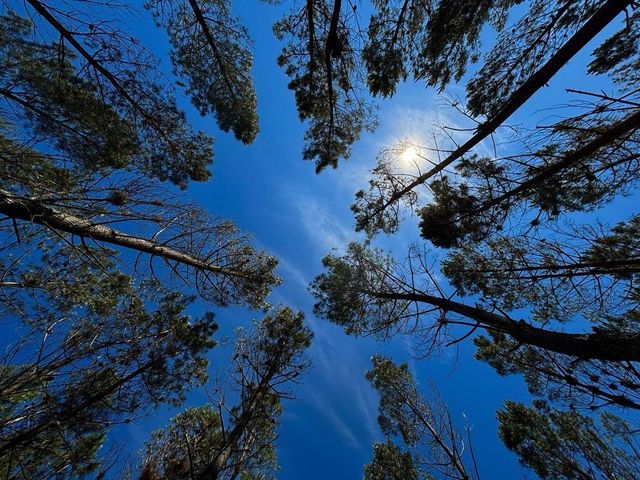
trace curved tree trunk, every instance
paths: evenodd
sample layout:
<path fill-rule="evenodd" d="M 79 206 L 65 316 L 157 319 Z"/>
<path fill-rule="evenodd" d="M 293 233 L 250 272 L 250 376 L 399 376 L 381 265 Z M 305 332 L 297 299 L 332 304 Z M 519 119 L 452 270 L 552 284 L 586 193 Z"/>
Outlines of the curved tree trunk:
<path fill-rule="evenodd" d="M 608 361 L 640 361 L 640 334 L 624 332 L 612 333 L 600 331 L 589 333 L 568 333 L 548 330 L 536 327 L 522 320 L 517 321 L 510 318 L 444 298 L 420 293 L 400 293 L 366 292 L 370 296 L 382 299 L 415 301 L 429 304 L 439 308 L 445 312 L 454 312 L 474 321 L 482 328 L 503 332 L 522 344 L 530 345 L 554 352 L 584 359 L 592 359 Z"/>
<path fill-rule="evenodd" d="M 63 232 L 123 247 L 183 264 L 201 270 L 226 276 L 246 278 L 244 273 L 213 264 L 190 254 L 164 245 L 160 242 L 130 235 L 100 224 L 96 224 L 80 217 L 62 212 L 45 205 L 36 199 L 12 194 L 6 190 L 0 189 L 0 213 L 10 217 L 41 225 Z"/>

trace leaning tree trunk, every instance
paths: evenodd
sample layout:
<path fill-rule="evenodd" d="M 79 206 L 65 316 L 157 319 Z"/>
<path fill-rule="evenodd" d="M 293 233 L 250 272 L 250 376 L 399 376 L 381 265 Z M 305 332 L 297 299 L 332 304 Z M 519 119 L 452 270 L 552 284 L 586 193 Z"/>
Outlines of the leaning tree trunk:
<path fill-rule="evenodd" d="M 183 264 L 202 271 L 206 271 L 226 276 L 246 278 L 244 273 L 209 263 L 204 260 L 185 252 L 166 246 L 160 242 L 130 235 L 100 224 L 96 224 L 80 217 L 59 211 L 42 203 L 36 199 L 12 194 L 6 190 L 0 189 L 0 213 L 12 218 L 18 219 L 45 226 L 55 230 L 123 247 Z"/>
<path fill-rule="evenodd" d="M 558 72 L 565 65 L 614 19 L 634 2 L 630 0 L 607 0 L 590 18 L 544 65 L 515 90 L 509 98 L 493 116 L 478 126 L 477 131 L 470 139 L 451 153 L 441 162 L 430 170 L 419 176 L 404 188 L 395 192 L 372 213 L 367 216 L 370 218 L 381 213 L 415 188 L 436 175 L 468 152 L 489 136 L 539 90 L 549 82 Z"/>
<path fill-rule="evenodd" d="M 246 431 L 255 413 L 255 409 L 260 405 L 260 403 L 269 392 L 270 388 L 270 382 L 277 373 L 277 369 L 274 365 L 261 380 L 245 406 L 233 429 L 229 432 L 223 447 L 207 467 L 198 478 L 200 480 L 216 480 L 224 470 L 228 468 L 227 464 L 233 453 L 240 447 L 239 443 L 243 435 Z"/>
<path fill-rule="evenodd" d="M 640 333 L 598 331 L 590 333 L 569 333 L 552 331 L 536 327 L 522 320 L 518 321 L 475 307 L 470 306 L 444 298 L 420 293 L 396 293 L 374 292 L 364 292 L 375 298 L 394 300 L 403 300 L 426 303 L 439 308 L 444 312 L 454 312 L 476 322 L 480 328 L 497 331 L 507 334 L 520 343 L 537 347 L 550 351 L 583 359 L 610 361 L 640 361 Z"/>
<path fill-rule="evenodd" d="M 484 203 L 478 208 L 471 211 L 467 215 L 472 216 L 485 211 L 496 206 L 505 201 L 517 196 L 543 184 L 555 175 L 575 165 L 597 153 L 601 149 L 624 136 L 640 128 L 640 110 L 635 113 L 622 120 L 614 124 L 607 130 L 585 145 L 564 155 L 562 159 L 546 168 L 536 175 L 528 179 L 518 186 L 506 192 L 499 196 Z"/>

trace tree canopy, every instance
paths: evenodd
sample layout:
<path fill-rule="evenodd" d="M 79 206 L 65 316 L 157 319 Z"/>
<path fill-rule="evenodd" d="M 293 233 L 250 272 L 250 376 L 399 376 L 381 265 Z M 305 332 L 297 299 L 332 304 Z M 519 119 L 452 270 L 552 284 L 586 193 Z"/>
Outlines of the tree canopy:
<path fill-rule="evenodd" d="M 290 385 L 310 366 L 303 353 L 310 344 L 312 333 L 303 323 L 303 315 L 283 307 L 255 324 L 254 332 L 243 332 L 237 338 L 232 367 L 227 373 L 233 377 L 233 387 L 239 398 L 237 404 L 231 405 L 222 393 L 223 388 L 218 389 L 220 397 L 210 404 L 185 410 L 173 419 L 170 426 L 154 433 L 148 443 L 140 480 L 211 478 L 221 479 L 232 478 L 274 478 L 273 473 L 277 467 L 274 441 L 277 437 L 276 428 L 282 411 L 281 400 L 287 396 Z"/>
<path fill-rule="evenodd" d="M 66 478 L 104 475 L 116 459 L 99 453 L 112 426 L 139 418 L 162 404 L 181 405 L 192 388 L 205 386 L 209 377 L 208 351 L 217 343 L 213 338 L 217 325 L 212 312 L 193 317 L 191 305 L 197 300 L 216 308 L 237 305 L 264 309 L 270 289 L 280 282 L 274 271 L 277 259 L 252 247 L 250 236 L 240 233 L 232 222 L 216 218 L 178 193 L 166 181 L 184 189 L 190 181 L 208 180 L 213 140 L 203 133 L 194 131 L 176 102 L 172 87 L 149 51 L 112 19 L 114 5 L 86 3 L 66 10 L 35 0 L 24 4 L 4 2 L 0 27 L 0 205 L 2 245 L 0 295 L 3 329 L 16 331 L 14 337 L 4 342 L 1 362 L 0 463 L 7 478 Z M 215 47 L 223 50 L 224 59 L 217 77 L 209 86 L 208 67 L 192 56 L 198 53 L 209 59 L 193 42 L 186 46 L 179 5 L 155 4 L 148 5 L 172 33 L 176 74 L 191 79 L 188 91 L 203 114 L 213 112 L 223 130 L 231 130 L 245 143 L 253 140 L 257 132 L 254 91 L 250 78 L 251 56 L 246 49 L 247 37 L 222 3 L 214 7 L 225 27 L 216 31 Z M 233 76 L 233 91 L 221 97 L 216 96 L 226 76 Z M 204 43 L 214 20 L 193 27 Z"/>
<path fill-rule="evenodd" d="M 384 147 L 371 174 L 368 191 L 358 191 L 353 207 L 357 229 L 366 232 L 367 239 L 323 258 L 324 271 L 312 282 L 316 314 L 343 327 L 347 333 L 387 340 L 398 334 L 410 336 L 422 356 L 429 356 L 471 338 L 476 347 L 476 358 L 490 364 L 501 375 L 522 374 L 532 394 L 555 404 L 541 413 L 584 427 L 584 434 L 564 428 L 554 440 L 543 439 L 541 429 L 530 429 L 527 440 L 508 440 L 506 423 L 533 421 L 533 410 L 507 403 L 511 418 L 501 413 L 503 442 L 542 478 L 633 478 L 634 450 L 615 467 L 605 461 L 619 445 L 604 424 L 578 412 L 638 409 L 637 316 L 638 312 L 636 224 L 637 211 L 611 225 L 598 221 L 598 211 L 636 191 L 638 166 L 638 8 L 625 1 L 575 2 L 447 2 L 375 2 L 363 56 L 371 95 L 393 96 L 399 82 L 412 78 L 444 90 L 455 82 L 465 87 L 466 97 L 452 105 L 473 126 L 467 130 L 445 124 L 442 135 L 431 145 L 411 145 L 416 157 L 413 167 L 402 161 L 407 143 Z M 421 240 L 412 245 L 404 258 L 375 247 L 377 233 L 396 234 L 407 213 L 418 219 Z M 565 87 L 574 101 L 568 104 L 539 104 L 554 113 L 539 124 L 519 115 L 536 109 L 529 104 L 551 83 Z M 575 88 L 561 70 L 575 58 L 587 59 L 583 85 L 598 75 L 608 89 Z M 570 443 L 582 434 L 584 443 L 565 447 L 600 453 L 574 460 L 575 469 L 566 471 L 568 459 L 550 452 L 562 442 Z M 378 444 L 371 468 L 390 455 L 389 476 L 402 464 L 400 452 Z M 491 27 L 496 32 L 494 46 L 484 47 L 482 32 Z M 595 441 L 599 434 L 607 437 L 606 446 Z M 599 466 L 586 468 L 598 456 Z M 522 123 L 506 124 L 515 116 Z M 386 395 L 381 392 L 381 409 Z"/>
<path fill-rule="evenodd" d="M 476 356 L 501 375 L 521 375 L 534 399 L 531 407 L 508 400 L 497 414 L 500 440 L 541 478 L 636 478 L 639 464 L 631 411 L 640 410 L 639 212 L 602 218 L 599 213 L 635 191 L 640 173 L 640 10 L 633 0 L 371 0 L 269 0 L 283 14 L 272 28 L 281 53 L 277 57 L 305 129 L 301 159 L 314 162 L 317 174 L 348 159 L 357 140 L 376 129 L 376 102 L 394 97 L 402 81 L 414 81 L 442 92 L 458 86 L 464 94 L 450 106 L 471 128 L 446 125 L 432 145 L 414 145 L 411 139 L 381 149 L 365 190 L 357 191 L 352 209 L 356 228 L 367 236 L 325 256 L 322 271 L 311 284 L 315 315 L 342 326 L 348 334 L 387 340 L 399 334 L 411 337 L 423 358 L 470 340 Z M 233 223 L 190 199 L 184 190 L 211 177 L 214 137 L 194 129 L 181 105 L 183 93 L 201 115 L 246 146 L 255 142 L 260 130 L 251 33 L 228 0 L 147 0 L 140 8 L 107 0 L 64 2 L 2 0 L 0 18 L 0 321 L 8 334 L 0 355 L 0 472 L 8 478 L 103 478 L 118 460 L 101 450 L 114 426 L 140 418 L 162 404 L 179 408 L 192 388 L 211 388 L 209 360 L 221 308 L 260 310 L 265 316 L 237 334 L 232 359 L 206 405 L 187 407 L 151 436 L 135 474 L 141 479 L 275 479 L 278 429 L 284 403 L 309 363 L 305 353 L 313 336 L 299 311 L 270 305 L 270 292 L 282 282 L 275 271 L 279 261 Z M 380 397 L 378 422 L 385 439 L 376 443 L 363 477 L 372 480 L 451 478 L 466 480 L 481 478 L 468 426 L 463 434 L 436 388 L 425 388 L 406 365 L 376 354 L 366 377 Z M 125 15 L 134 10 L 148 15 L 167 39 L 169 71 Z M 421 238 L 403 255 L 377 247 L 377 234 L 397 235 L 406 216 L 413 218 Z M 547 104 L 544 93 L 549 85 L 565 89 L 569 103 Z M 409 144 L 417 153 L 412 167 L 401 160 Z M 570 62 L 581 79 L 577 83 L 563 75 Z M 554 112 L 541 121 L 535 107 Z"/>

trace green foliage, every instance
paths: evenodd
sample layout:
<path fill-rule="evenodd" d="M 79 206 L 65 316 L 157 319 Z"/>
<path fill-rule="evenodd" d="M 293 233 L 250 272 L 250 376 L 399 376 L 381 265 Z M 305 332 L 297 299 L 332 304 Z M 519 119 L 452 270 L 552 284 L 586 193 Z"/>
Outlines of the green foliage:
<path fill-rule="evenodd" d="M 52 191 L 56 191 L 60 193 L 68 193 L 77 188 L 78 184 L 84 179 L 84 175 L 77 169 L 66 168 L 59 166 L 52 157 L 38 152 L 28 146 L 23 145 L 14 139 L 5 136 L 7 128 L 0 123 L 0 152 L 3 156 L 3 161 L 0 165 L 0 183 L 3 188 L 13 187 L 16 191 L 28 195 L 37 195 Z"/>
<path fill-rule="evenodd" d="M 368 72 L 369 88 L 373 95 L 393 96 L 398 82 L 407 78 L 409 71 L 415 79 L 425 79 L 428 84 L 443 89 L 451 80 L 460 81 L 466 71 L 468 64 L 476 62 L 479 56 L 479 35 L 484 25 L 491 23 L 499 29 L 504 26 L 507 12 L 512 5 L 521 3 L 521 0 L 457 1 L 441 0 L 434 2 L 424 0 L 374 1 L 378 11 L 372 16 L 368 31 L 368 41 L 362 55 Z"/>
<path fill-rule="evenodd" d="M 342 258 L 330 254 L 323 258 L 322 263 L 327 272 L 321 274 L 315 279 L 310 288 L 311 292 L 318 301 L 314 306 L 314 314 L 326 318 L 335 323 L 347 326 L 349 333 L 357 333 L 348 327 L 356 322 L 356 313 L 361 305 L 359 291 L 366 286 L 365 278 L 366 270 L 357 270 Z M 349 245 L 349 251 L 357 255 L 364 252 L 363 248 L 356 244 Z"/>
<path fill-rule="evenodd" d="M 310 345 L 313 334 L 309 328 L 304 325 L 304 314 L 292 311 L 289 307 L 281 307 L 272 314 L 265 317 L 255 326 L 254 331 L 251 335 L 240 335 L 238 349 L 246 348 L 246 343 L 252 344 L 263 360 L 257 367 L 268 369 L 280 368 L 300 361 L 299 357 Z"/>
<path fill-rule="evenodd" d="M 248 32 L 230 13 L 231 5 L 229 0 L 219 0 L 207 2 L 195 2 L 196 7 L 183 0 L 148 0 L 144 6 L 153 12 L 159 25 L 164 25 L 169 35 L 172 46 L 171 58 L 176 75 L 187 83 L 187 92 L 191 97 L 193 103 L 203 116 L 210 112 L 214 114 L 221 129 L 225 131 L 232 130 L 238 140 L 248 145 L 254 141 L 258 132 L 258 119 L 256 109 L 256 96 L 251 73 L 253 60 Z"/>
<path fill-rule="evenodd" d="M 427 78 L 428 83 L 444 88 L 453 79 L 461 79 L 469 63 L 478 59 L 480 31 L 492 22 L 499 32 L 498 42 L 487 54 L 477 73 L 467 84 L 468 101 L 465 109 L 458 101 L 452 101 L 452 106 L 464 116 L 477 120 L 478 129 L 464 140 L 451 135 L 450 125 L 443 127 L 444 140 L 428 147 L 438 150 L 438 159 L 426 158 L 433 167 L 415 172 L 393 167 L 384 154 L 379 156 L 377 168 L 373 169 L 368 193 L 358 192 L 353 209 L 356 216 L 356 228 L 372 235 L 380 231 L 391 233 L 397 231 L 403 207 L 426 214 L 426 237 L 449 248 L 464 239 L 478 241 L 501 230 L 510 215 L 533 205 L 551 219 L 564 212 L 591 210 L 627 191 L 638 179 L 637 145 L 637 91 L 632 88 L 637 44 L 633 26 L 637 21 L 635 12 L 629 16 L 627 25 L 596 50 L 591 72 L 605 73 L 619 79 L 623 89 L 620 94 L 570 90 L 583 97 L 573 104 L 581 109 L 577 114 L 536 130 L 514 129 L 517 146 L 511 142 L 507 158 L 467 159 L 482 141 L 488 141 L 501 125 L 550 80 L 586 43 L 622 13 L 624 7 L 633 7 L 632 2 L 558 1 L 533 1 L 518 9 L 512 8 L 521 1 L 485 2 L 408 1 L 374 1 L 378 11 L 371 17 L 369 42 L 363 53 L 363 60 L 368 63 L 370 88 L 373 94 L 392 95 L 399 80 L 407 77 L 412 68 L 414 78 Z M 459 161 L 459 171 L 466 180 L 442 185 L 441 175 Z M 416 207 L 422 185 L 430 191 L 421 198 L 441 197 L 422 208 Z M 525 12 L 519 20 L 507 23 L 507 13 L 512 10 Z M 609 64 L 604 60 L 610 47 L 614 53 Z M 495 165 L 495 173 L 486 172 L 489 165 Z M 414 23 L 413 17 L 427 20 Z"/>
<path fill-rule="evenodd" d="M 153 432 L 146 445 L 146 455 L 145 464 L 140 475 L 140 480 L 158 480 L 163 479 L 188 480 L 201 474 L 216 453 L 223 438 L 220 421 L 219 412 L 210 405 L 188 408 L 173 418 L 170 425 L 162 429 Z"/>
<path fill-rule="evenodd" d="M 609 202 L 635 185 L 640 177 L 640 165 L 637 160 L 638 128 L 640 121 L 633 109 L 618 105 L 616 101 L 603 101 L 591 107 L 583 114 L 563 120 L 545 129 L 543 137 L 537 140 L 545 144 L 533 152 L 496 159 L 492 162 L 474 157 L 463 160 L 456 167 L 462 178 L 454 184 L 445 177 L 430 184 L 435 200 L 420 210 L 423 237 L 442 247 L 451 248 L 461 241 L 478 242 L 500 233 L 511 218 L 526 209 L 537 215 L 529 217 L 533 227 L 545 221 L 551 222 L 562 214 L 590 211 Z"/>
<path fill-rule="evenodd" d="M 120 42 L 120 32 L 107 33 L 94 29 L 87 34 L 87 40 L 101 46 L 100 54 L 93 57 L 88 66 L 82 63 L 87 60 L 78 52 L 61 52 L 59 44 L 43 42 L 31 23 L 10 12 L 2 18 L 0 34 L 0 95 L 22 115 L 17 116 L 4 109 L 0 112 L 3 117 L 15 119 L 15 128 L 29 145 L 36 144 L 45 152 L 50 146 L 64 155 L 63 160 L 92 170 L 133 169 L 183 187 L 191 180 L 204 181 L 210 176 L 207 168 L 212 156 L 212 140 L 202 133 L 193 133 L 170 93 L 153 79 L 153 67 L 135 68 L 144 56 L 136 42 L 130 40 L 127 48 Z M 107 69 L 119 70 L 115 75 Z"/>
<path fill-rule="evenodd" d="M 415 405 L 420 404 L 420 397 L 413 377 L 409 371 L 406 363 L 397 365 L 390 359 L 380 355 L 375 355 L 371 360 L 374 368 L 366 373 L 365 377 L 380 394 L 378 422 L 383 433 L 388 436 L 400 435 L 404 442 L 409 445 L 416 443 L 420 434 L 420 427 L 416 419 Z"/>
<path fill-rule="evenodd" d="M 36 479 L 54 478 L 59 479 L 81 477 L 99 469 L 100 463 L 97 457 L 98 450 L 103 444 L 105 437 L 100 426 L 87 424 L 79 428 L 73 422 L 42 433 L 37 443 L 32 444 L 35 448 L 23 448 L 18 455 L 0 454 L 0 469 L 10 478 L 18 478 L 13 475 Z M 14 418 L 21 413 L 21 406 L 37 400 L 43 391 L 43 384 L 50 379 L 32 376 L 32 380 L 9 392 L 5 388 L 0 400 L 0 419 Z M 0 378 L 16 379 L 22 377 L 29 369 L 30 365 L 6 365 L 0 371 Z"/>
<path fill-rule="evenodd" d="M 504 236 L 479 244 L 466 244 L 451 253 L 443 264 L 443 272 L 462 295 L 481 295 L 486 309 L 494 307 L 504 310 L 531 308 L 531 319 L 547 326 L 551 322 L 574 323 L 582 319 L 591 322 L 592 331 L 616 338 L 637 334 L 638 294 L 635 282 L 638 271 L 637 219 L 634 215 L 629 221 L 619 223 L 608 231 L 602 227 L 574 225 L 565 231 L 555 229 L 556 238 L 546 239 L 527 236 L 513 237 Z M 503 333 L 493 332 L 490 337 L 478 336 L 474 341 L 478 348 L 476 357 L 489 363 L 500 374 L 523 374 L 531 393 L 570 405 L 579 405 L 594 409 L 612 404 L 638 409 L 640 388 L 635 364 L 592 360 L 571 357 L 529 345 L 523 345 Z M 617 343 L 614 339 L 609 348 L 614 351 Z"/>
<path fill-rule="evenodd" d="M 478 1 L 466 0 L 461 2 L 452 0 L 441 0 L 434 6 L 427 25 L 427 34 L 421 39 L 420 52 L 415 61 L 416 78 L 426 78 L 430 85 L 436 85 L 442 88 L 452 80 L 459 81 L 465 73 L 468 63 L 477 61 L 479 54 L 479 38 L 481 30 L 486 24 L 491 23 L 500 28 L 504 25 L 508 9 L 522 0 L 488 0 Z"/>
<path fill-rule="evenodd" d="M 609 234 L 598 237 L 589 247 L 585 253 L 584 257 L 586 261 L 605 263 L 603 262 L 629 261 L 637 259 L 640 255 L 640 215 L 635 215 L 627 221 L 618 223 L 612 227 Z M 630 278 L 635 272 L 626 270 L 622 267 L 620 270 L 612 273 L 617 276 Z"/>
<path fill-rule="evenodd" d="M 388 480 L 407 478 L 428 480 L 433 478 L 431 474 L 444 478 L 467 480 L 474 478 L 466 470 L 463 461 L 463 451 L 460 447 L 461 443 L 445 405 L 435 390 L 428 397 L 419 391 L 415 381 L 406 363 L 396 364 L 390 359 L 376 354 L 372 359 L 373 368 L 365 374 L 380 396 L 378 422 L 383 433 L 388 437 L 399 436 L 409 451 L 404 453 L 389 440 L 384 445 L 374 444 L 374 461 L 365 468 L 365 478 Z"/>
<path fill-rule="evenodd" d="M 631 426 L 619 418 L 609 414 L 600 415 L 600 426 L 593 419 L 573 411 L 563 412 L 552 408 L 543 402 L 534 402 L 534 409 L 515 402 L 507 401 L 503 410 L 498 411 L 499 434 L 506 447 L 513 451 L 519 456 L 521 463 L 527 466 L 543 479 L 565 480 L 603 478 L 637 479 L 640 465 L 635 448 Z"/>
<path fill-rule="evenodd" d="M 125 168 L 139 152 L 138 140 L 133 126 L 118 115 L 115 110 L 101 99 L 98 86 L 81 78 L 72 63 L 74 56 L 61 57 L 58 46 L 35 41 L 31 39 L 33 32 L 32 25 L 26 20 L 10 13 L 0 19 L 0 90 L 4 97 L 24 108 L 26 126 L 31 129 L 38 141 L 51 142 L 52 146 L 68 155 L 69 159 L 81 166 L 97 169 L 102 168 Z"/>
<path fill-rule="evenodd" d="M 475 115 L 483 114 L 490 116 L 496 113 L 510 95 L 539 69 L 589 18 L 602 3 L 594 0 L 556 0 L 552 1 L 532 0 L 527 11 L 512 27 L 502 31 L 496 44 L 486 56 L 480 70 L 467 84 L 468 108 Z M 504 9 L 521 2 L 503 2 Z"/>
<path fill-rule="evenodd" d="M 454 219 L 464 216 L 472 212 L 477 199 L 470 194 L 467 186 L 463 184 L 457 188 L 453 188 L 446 176 L 440 180 L 433 181 L 430 186 L 434 196 L 433 202 L 419 210 L 421 237 L 430 240 L 436 247 L 449 248 L 456 246 L 459 239 L 469 237 L 474 238 L 478 237 L 481 227 L 477 225 L 475 216 L 462 224 L 456 224 Z"/>
<path fill-rule="evenodd" d="M 25 336 L 10 347 L 34 358 L 28 362 L 5 369 L 0 385 L 0 432 L 0 461 L 11 474 L 40 478 L 67 478 L 100 468 L 101 459 L 96 455 L 111 425 L 136 417 L 163 403 L 180 405 L 189 389 L 207 381 L 207 352 L 216 343 L 210 338 L 217 328 L 211 313 L 194 322 L 184 311 L 193 299 L 174 292 L 164 292 L 158 285 L 139 285 L 133 288 L 129 279 L 116 271 L 89 270 L 85 264 L 73 275 L 68 269 L 74 264 L 59 263 L 51 265 L 45 283 L 39 284 L 44 278 L 31 278 L 32 286 L 41 287 L 36 309 L 29 302 L 23 329 Z M 54 275 L 58 271 L 62 276 L 58 282 Z M 112 289 L 113 281 L 121 284 Z M 62 257 L 65 252 L 58 251 L 57 256 Z"/>
<path fill-rule="evenodd" d="M 593 53 L 593 59 L 589 66 L 588 73 L 597 74 L 610 74 L 615 81 L 622 85 L 623 89 L 630 92 L 637 85 L 640 68 L 640 35 L 639 31 L 640 11 L 635 10 L 628 18 L 623 28 L 611 36 L 595 49 Z"/>
<path fill-rule="evenodd" d="M 314 313 L 343 327 L 347 333 L 356 335 L 377 334 L 383 338 L 387 336 L 389 331 L 396 328 L 397 318 L 405 312 L 409 302 L 386 299 L 382 296 L 376 296 L 377 293 L 393 292 L 392 273 L 395 264 L 392 259 L 381 251 L 369 248 L 366 244 L 350 243 L 343 257 L 331 254 L 324 257 L 323 262 L 326 272 L 318 275 L 309 288 L 315 298 Z"/>
<path fill-rule="evenodd" d="M 342 326 L 347 333 L 387 339 L 397 333 L 412 336 L 418 347 L 428 354 L 451 341 L 455 342 L 465 331 L 457 330 L 455 325 L 461 322 L 471 322 L 491 334 L 491 339 L 481 336 L 474 338 L 478 348 L 477 358 L 488 362 L 501 374 L 523 374 L 534 395 L 545 395 L 568 404 L 581 404 L 595 408 L 608 404 L 637 408 L 640 401 L 634 354 L 629 350 L 637 339 L 634 319 L 637 315 L 637 292 L 625 288 L 631 297 L 619 299 L 613 291 L 608 302 L 616 305 L 611 310 L 602 305 L 602 315 L 593 318 L 593 328 L 582 333 L 567 333 L 549 326 L 550 321 L 558 320 L 573 321 L 571 308 L 581 308 L 577 299 L 572 306 L 562 301 L 561 289 L 548 299 L 539 298 L 540 308 L 531 319 L 542 322 L 542 328 L 536 327 L 524 320 L 514 320 L 506 314 L 496 314 L 493 301 L 489 294 L 483 305 L 469 306 L 429 292 L 438 287 L 425 266 L 427 259 L 425 251 L 413 248 L 405 265 L 398 265 L 380 252 L 359 244 L 351 244 L 344 256 L 330 255 L 324 258 L 326 271 L 315 279 L 310 289 L 317 300 L 314 311 L 318 315 Z M 516 301 L 525 304 L 545 291 L 527 292 L 525 283 L 520 290 L 505 288 L 505 294 L 500 293 L 501 283 L 483 285 L 487 290 L 496 288 L 496 302 Z M 466 283 L 481 277 L 484 265 L 472 256 L 468 259 L 471 273 L 460 274 Z M 585 291 L 582 306 L 593 307 L 591 300 L 593 293 Z M 610 354 L 630 359 L 630 363 L 617 361 Z M 554 318 L 551 314 L 561 311 L 569 316 Z M 606 284 L 595 281 L 594 285 L 606 288 Z M 621 311 L 621 315 L 613 316 L 614 311 Z M 566 288 L 579 288 L 569 283 Z"/>
<path fill-rule="evenodd" d="M 340 11 L 334 12 L 333 8 L 339 8 L 341 3 L 327 0 L 314 0 L 307 3 L 302 12 L 294 12 L 275 24 L 274 31 L 279 40 L 289 39 L 277 61 L 290 79 L 289 88 L 294 91 L 299 116 L 302 121 L 309 121 L 309 126 L 305 136 L 306 144 L 302 153 L 305 160 L 315 160 L 317 173 L 329 166 L 337 168 L 339 158 L 349 158 L 351 145 L 360 137 L 363 130 L 373 128 L 374 124 L 369 107 L 365 103 L 360 92 L 358 66 L 354 35 L 345 14 Z"/>
<path fill-rule="evenodd" d="M 402 452 L 391 440 L 387 439 L 386 443 L 374 443 L 373 447 L 374 455 L 371 463 L 365 466 L 364 480 L 413 480 L 426 479 L 429 477 L 419 476 L 410 453 Z"/>
<path fill-rule="evenodd" d="M 638 217 L 634 216 L 628 221 L 617 224 L 608 233 L 597 227 L 577 226 L 563 229 L 561 239 L 531 238 L 526 236 L 514 237 L 504 236 L 489 240 L 480 245 L 469 243 L 463 244 L 449 254 L 442 266 L 443 272 L 461 295 L 481 295 L 485 301 L 506 310 L 532 307 L 532 319 L 543 322 L 549 321 L 570 322 L 578 315 L 595 323 L 601 321 L 604 317 L 636 306 L 632 293 L 634 283 L 639 271 Z"/>
<path fill-rule="evenodd" d="M 581 408 L 596 410 L 613 405 L 626 408 L 640 409 L 640 383 L 634 363 L 604 361 L 583 359 L 550 351 L 529 345 L 523 345 L 501 333 L 494 332 L 487 336 L 481 335 L 473 338 L 477 349 L 475 357 L 493 367 L 499 375 L 522 375 L 531 394 L 573 408 Z M 637 311 L 632 310 L 624 316 L 609 318 L 604 326 L 593 330 L 611 332 L 614 338 L 624 332 L 637 332 Z M 615 339 L 610 348 L 615 350 Z"/>
<path fill-rule="evenodd" d="M 171 425 L 154 433 L 147 443 L 144 463 L 140 475 L 140 480 L 190 480 L 194 478 L 272 478 L 277 466 L 275 449 L 276 431 L 282 411 L 281 399 L 286 397 L 285 390 L 308 366 L 303 353 L 309 347 L 312 336 L 311 332 L 303 323 L 303 315 L 283 306 L 255 324 L 252 332 L 240 331 L 237 336 L 232 368 L 226 373 L 235 379 L 235 387 L 239 397 L 236 404 L 230 405 L 222 393 L 216 407 L 212 404 L 186 410 L 174 418 Z"/>
<path fill-rule="evenodd" d="M 98 452 L 105 440 L 104 435 L 100 433 L 92 433 L 91 428 L 79 433 L 73 432 L 66 428 L 61 428 L 56 432 L 51 432 L 42 436 L 39 442 L 40 447 L 47 450 L 27 449 L 19 454 L 15 460 L 8 456 L 0 456 L 0 468 L 4 472 L 8 472 L 8 478 L 51 479 L 62 480 L 72 478 L 84 478 L 94 476 L 102 470 L 98 457 Z M 15 465 L 16 460 L 20 462 L 19 468 Z"/>
<path fill-rule="evenodd" d="M 423 30 L 427 22 L 431 2 L 419 0 L 404 2 L 399 6 L 398 2 L 382 1 L 374 2 L 378 10 L 371 18 L 368 27 L 368 39 L 362 54 L 363 60 L 367 70 L 369 89 L 372 95 L 381 95 L 385 97 L 390 97 L 395 93 L 398 81 L 407 79 L 407 63 L 412 61 L 418 54 L 419 42 L 416 37 L 424 35 Z"/>

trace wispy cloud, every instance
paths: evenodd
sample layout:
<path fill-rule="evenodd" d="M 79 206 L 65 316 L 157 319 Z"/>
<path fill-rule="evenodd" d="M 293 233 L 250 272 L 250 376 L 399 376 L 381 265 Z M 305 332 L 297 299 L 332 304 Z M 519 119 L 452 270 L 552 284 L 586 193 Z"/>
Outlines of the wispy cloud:
<path fill-rule="evenodd" d="M 311 242 L 319 252 L 323 254 L 333 249 L 341 250 L 347 245 L 349 241 L 354 240 L 357 236 L 350 225 L 346 221 L 341 219 L 330 210 L 327 203 L 312 195 L 308 192 L 290 192 L 290 200 L 296 207 L 299 223 Z"/>
<path fill-rule="evenodd" d="M 306 291 L 311 277 L 304 272 L 293 262 L 289 260 L 284 256 L 276 253 L 279 261 L 278 270 L 289 285 L 293 285 L 298 288 Z"/>
<path fill-rule="evenodd" d="M 306 398 L 316 411 L 326 418 L 335 430 L 337 432 L 348 442 L 347 446 L 355 447 L 364 450 L 365 446 L 358 440 L 356 435 L 347 421 L 341 418 L 335 407 L 326 395 L 319 394 L 317 390 L 311 390 L 308 394 Z"/>
<path fill-rule="evenodd" d="M 356 425 L 361 448 L 370 448 L 371 443 L 381 436 L 377 424 L 377 411 L 378 399 L 377 395 L 364 378 L 364 372 L 369 368 L 368 357 L 362 353 L 379 347 L 368 341 L 363 345 L 364 340 L 347 337 L 336 327 L 324 322 L 314 322 L 315 338 L 313 347 L 313 362 L 322 386 L 314 392 L 315 402 L 324 409 L 331 410 L 327 415 L 334 421 L 338 418 L 347 425 Z M 336 425 L 336 429 L 341 430 L 342 426 Z M 335 362 L 339 357 L 341 362 Z"/>

